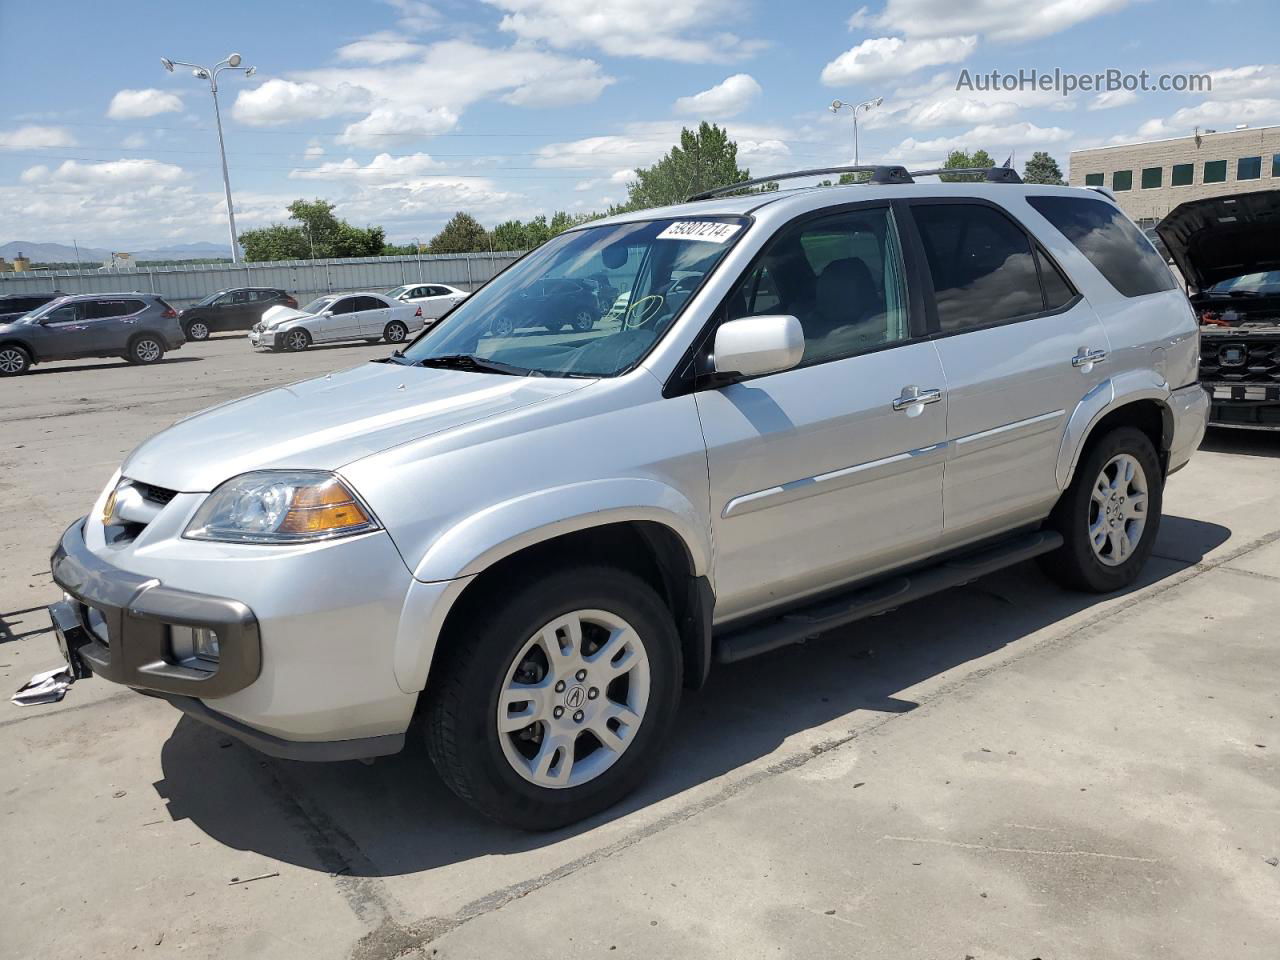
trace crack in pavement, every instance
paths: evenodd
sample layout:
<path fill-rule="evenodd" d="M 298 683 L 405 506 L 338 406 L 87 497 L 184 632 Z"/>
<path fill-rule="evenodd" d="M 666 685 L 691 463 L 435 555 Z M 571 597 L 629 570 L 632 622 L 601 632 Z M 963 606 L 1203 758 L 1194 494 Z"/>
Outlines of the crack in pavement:
<path fill-rule="evenodd" d="M 881 839 L 902 842 L 928 844 L 986 852 L 1026 854 L 1048 856 L 1075 857 L 1087 857 L 1143 863 L 1156 863 L 1161 862 L 1156 858 L 1129 856 L 1092 851 L 1070 850 L 1049 850 L 1000 846 L 948 840 L 940 838 L 925 838 L 885 835 Z"/>
<path fill-rule="evenodd" d="M 757 784 L 800 767 L 861 737 L 876 735 L 885 726 L 904 716 L 926 716 L 929 706 L 959 690 L 1035 655 L 1054 650 L 1085 638 L 1106 621 L 1128 614 L 1138 607 L 1258 549 L 1280 540 L 1279 528 L 1213 560 L 1193 563 L 1158 583 L 1139 589 L 1118 605 L 1099 612 L 1061 634 L 1044 639 L 987 666 L 943 684 L 917 701 L 918 707 L 909 714 L 891 713 L 854 731 L 810 746 L 805 752 L 794 754 L 753 772 L 728 785 L 711 796 L 689 804 L 601 848 L 533 878 L 498 889 L 467 904 L 449 917 L 429 917 L 406 925 L 389 918 L 354 944 L 351 960 L 397 960 L 417 951 L 461 926 L 600 862 L 605 861 L 648 839 L 723 804 Z M 1037 853 L 1032 851 L 1009 848 L 1013 852 Z M 1085 850 L 1071 855 L 1088 856 Z M 1115 856 L 1120 859 L 1144 859 Z"/>

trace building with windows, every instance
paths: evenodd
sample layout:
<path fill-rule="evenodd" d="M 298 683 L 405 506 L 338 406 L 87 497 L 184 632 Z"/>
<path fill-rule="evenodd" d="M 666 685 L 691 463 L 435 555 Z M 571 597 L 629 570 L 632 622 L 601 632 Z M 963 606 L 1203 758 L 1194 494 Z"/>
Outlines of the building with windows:
<path fill-rule="evenodd" d="M 1185 137 L 1079 150 L 1070 154 L 1070 183 L 1074 186 L 1099 186 L 1111 190 L 1123 211 L 1144 226 L 1153 225 L 1184 201 L 1280 187 L 1280 126 L 1251 128 L 1245 127 L 1224 131 L 1203 130 Z"/>

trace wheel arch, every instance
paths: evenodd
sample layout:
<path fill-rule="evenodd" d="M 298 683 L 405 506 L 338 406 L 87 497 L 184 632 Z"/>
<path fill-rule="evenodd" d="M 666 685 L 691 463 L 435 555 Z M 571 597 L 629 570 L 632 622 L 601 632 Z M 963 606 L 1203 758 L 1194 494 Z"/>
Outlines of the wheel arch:
<path fill-rule="evenodd" d="M 1169 402 L 1170 392 L 1167 384 L 1153 371 L 1134 371 L 1100 383 L 1080 403 L 1069 420 L 1058 459 L 1057 480 L 1060 489 L 1064 490 L 1070 485 L 1078 465 L 1091 444 L 1110 430 L 1120 426 L 1133 426 L 1143 431 L 1151 440 L 1161 461 L 1162 469 L 1166 469 L 1175 431 L 1175 418 Z"/>
<path fill-rule="evenodd" d="M 38 353 L 29 342 L 17 337 L 4 337 L 0 339 L 0 347 L 11 346 L 16 346 L 24 350 L 30 358 L 30 361 L 33 365 L 41 360 Z"/>

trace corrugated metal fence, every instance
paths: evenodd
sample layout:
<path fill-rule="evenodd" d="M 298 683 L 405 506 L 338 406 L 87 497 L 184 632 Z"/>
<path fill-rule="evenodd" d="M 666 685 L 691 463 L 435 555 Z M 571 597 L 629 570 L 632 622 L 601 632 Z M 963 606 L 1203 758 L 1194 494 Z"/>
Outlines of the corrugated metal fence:
<path fill-rule="evenodd" d="M 0 274 L 0 295 L 59 291 L 69 293 L 149 292 L 159 294 L 176 307 L 183 307 L 221 289 L 243 286 L 265 286 L 285 289 L 304 303 L 319 294 L 352 290 L 386 290 L 405 283 L 424 281 L 444 283 L 472 291 L 519 257 L 522 253 L 509 251 L 492 253 L 354 258 L 227 264 L 196 264 L 128 270 L 38 271 Z"/>

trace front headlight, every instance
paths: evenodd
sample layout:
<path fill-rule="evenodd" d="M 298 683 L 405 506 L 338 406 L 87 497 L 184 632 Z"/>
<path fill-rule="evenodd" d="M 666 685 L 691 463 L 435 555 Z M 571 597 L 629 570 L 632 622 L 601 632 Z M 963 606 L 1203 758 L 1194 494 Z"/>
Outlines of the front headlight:
<path fill-rule="evenodd" d="M 291 543 L 323 540 L 379 529 L 370 512 L 341 480 L 328 472 L 279 470 L 248 473 L 225 482 L 212 492 L 187 526 L 182 536 L 193 539 L 247 543 Z"/>

